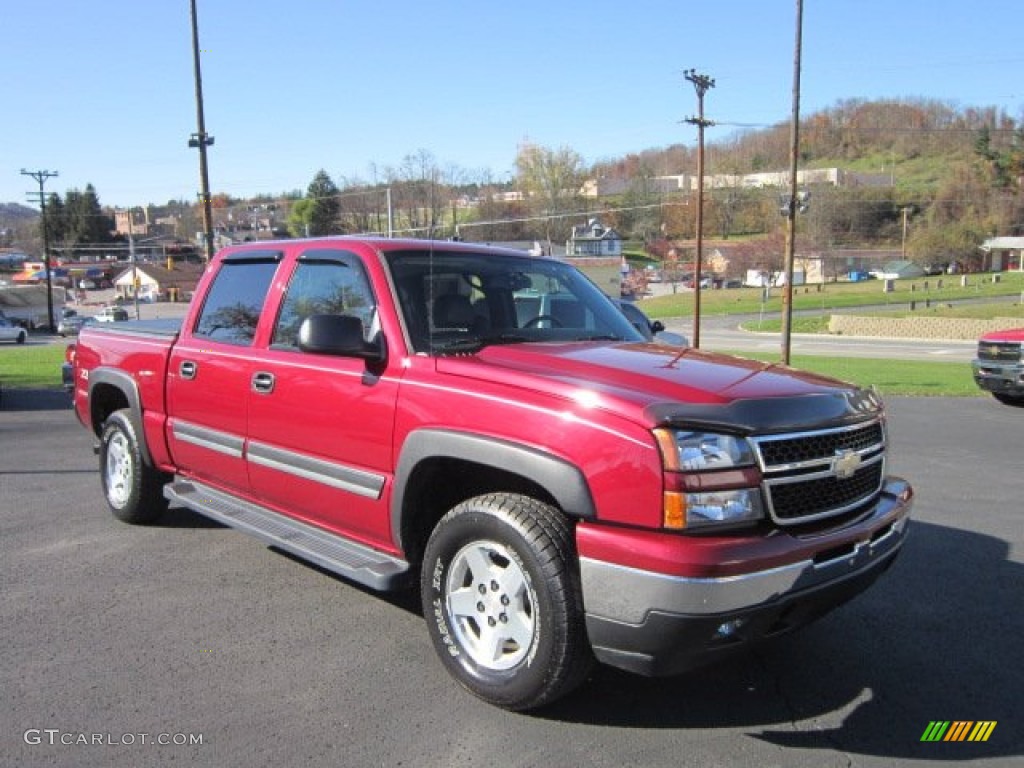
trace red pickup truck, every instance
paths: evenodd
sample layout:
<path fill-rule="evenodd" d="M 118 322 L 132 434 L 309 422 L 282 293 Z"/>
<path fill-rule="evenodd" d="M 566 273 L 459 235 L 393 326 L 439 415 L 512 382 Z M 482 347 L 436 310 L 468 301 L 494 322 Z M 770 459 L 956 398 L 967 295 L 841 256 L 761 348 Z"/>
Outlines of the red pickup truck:
<path fill-rule="evenodd" d="M 73 355 L 73 393 L 77 418 L 96 435 L 102 491 L 114 515 L 128 523 L 152 522 L 170 500 L 377 590 L 418 587 L 429 634 L 444 665 L 464 687 L 488 702 L 510 709 L 537 708 L 581 683 L 595 660 L 646 675 L 673 674 L 807 623 L 862 591 L 893 562 L 904 541 L 912 499 L 910 485 L 886 474 L 887 442 L 884 409 L 874 392 L 786 367 L 648 342 L 607 297 L 577 270 L 557 260 L 462 243 L 333 237 L 227 247 L 209 264 L 183 323 L 132 322 L 84 327 Z"/>
<path fill-rule="evenodd" d="M 976 384 L 983 390 L 989 392 L 999 401 L 1009 405 L 1024 407 L 1024 336 L 1024 327 L 988 333 L 981 337 L 978 343 L 976 358 L 972 362 L 972 370 Z"/>

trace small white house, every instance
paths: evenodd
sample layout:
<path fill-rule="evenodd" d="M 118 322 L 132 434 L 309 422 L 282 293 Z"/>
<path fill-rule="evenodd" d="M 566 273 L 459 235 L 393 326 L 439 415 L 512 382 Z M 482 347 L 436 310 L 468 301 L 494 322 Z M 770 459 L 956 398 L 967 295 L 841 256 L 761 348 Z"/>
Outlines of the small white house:
<path fill-rule="evenodd" d="M 613 229 L 604 227 L 598 218 L 591 218 L 586 225 L 573 227 L 572 234 L 566 245 L 566 256 L 573 257 L 622 257 L 622 237 Z"/>
<path fill-rule="evenodd" d="M 113 281 L 117 294 L 125 299 L 134 299 L 136 288 L 140 301 L 152 301 L 165 300 L 174 301 L 187 300 L 193 292 L 204 269 L 203 264 L 183 263 L 173 263 L 172 269 L 150 263 L 129 267 L 118 274 Z"/>

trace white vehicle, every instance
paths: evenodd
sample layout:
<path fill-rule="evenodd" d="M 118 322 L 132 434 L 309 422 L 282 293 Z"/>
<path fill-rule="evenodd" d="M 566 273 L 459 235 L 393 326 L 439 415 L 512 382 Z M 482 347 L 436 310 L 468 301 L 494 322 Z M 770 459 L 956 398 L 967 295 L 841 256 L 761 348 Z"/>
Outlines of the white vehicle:
<path fill-rule="evenodd" d="M 125 321 L 129 319 L 128 311 L 120 307 L 103 307 L 95 316 L 96 322 L 110 322 Z"/>
<path fill-rule="evenodd" d="M 22 345 L 27 340 L 27 331 L 22 327 L 5 317 L 0 316 L 0 341 L 12 341 Z"/>

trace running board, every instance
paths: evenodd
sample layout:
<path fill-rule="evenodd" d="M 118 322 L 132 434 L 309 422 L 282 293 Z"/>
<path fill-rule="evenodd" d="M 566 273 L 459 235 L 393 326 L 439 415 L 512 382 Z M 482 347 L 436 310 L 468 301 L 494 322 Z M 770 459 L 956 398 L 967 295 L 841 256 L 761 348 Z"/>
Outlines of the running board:
<path fill-rule="evenodd" d="M 410 569 L 407 562 L 259 506 L 192 480 L 178 479 L 164 486 L 164 496 L 202 515 L 259 538 L 268 544 L 286 551 L 335 573 L 376 590 L 393 590 L 406 586 Z"/>

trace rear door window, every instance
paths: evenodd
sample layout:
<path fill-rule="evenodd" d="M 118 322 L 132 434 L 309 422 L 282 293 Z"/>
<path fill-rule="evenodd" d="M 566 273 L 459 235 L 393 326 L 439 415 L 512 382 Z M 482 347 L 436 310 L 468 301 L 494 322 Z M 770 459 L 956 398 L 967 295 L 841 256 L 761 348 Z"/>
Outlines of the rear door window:
<path fill-rule="evenodd" d="M 247 253 L 243 256 L 238 254 L 227 257 L 222 264 L 209 289 L 201 312 L 193 332 L 195 336 L 226 343 L 247 346 L 252 344 L 263 306 L 281 256 L 278 252 Z"/>

